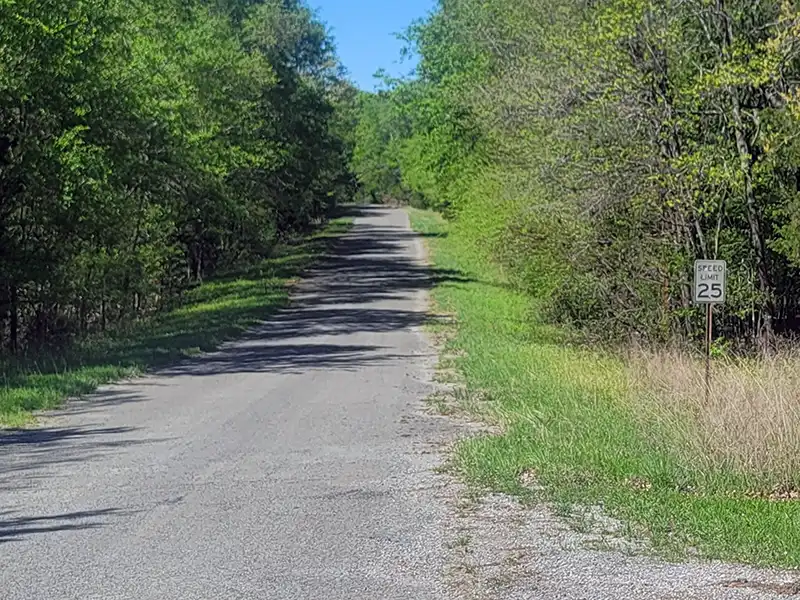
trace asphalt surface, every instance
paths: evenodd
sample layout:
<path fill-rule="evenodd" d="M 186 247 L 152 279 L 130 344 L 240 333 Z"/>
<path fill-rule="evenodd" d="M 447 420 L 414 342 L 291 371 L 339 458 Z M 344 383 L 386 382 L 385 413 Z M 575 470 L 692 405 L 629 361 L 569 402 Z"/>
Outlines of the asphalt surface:
<path fill-rule="evenodd" d="M 241 340 L 216 352 L 128 383 L 110 387 L 47 418 L 39 429 L 0 434 L 0 597 L 4 600 L 336 599 L 435 599 L 443 597 L 445 504 L 440 499 L 444 484 L 432 471 L 439 459 L 434 449 L 441 434 L 441 420 L 425 415 L 420 401 L 428 393 L 433 354 L 420 330 L 431 278 L 422 263 L 422 242 L 410 231 L 406 214 L 400 210 L 362 209 L 352 230 L 298 291 L 295 304 Z"/>

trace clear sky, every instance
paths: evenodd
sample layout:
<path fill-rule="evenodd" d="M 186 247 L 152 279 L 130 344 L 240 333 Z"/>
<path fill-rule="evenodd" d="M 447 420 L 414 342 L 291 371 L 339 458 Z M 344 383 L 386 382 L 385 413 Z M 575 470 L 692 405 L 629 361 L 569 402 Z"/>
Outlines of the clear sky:
<path fill-rule="evenodd" d="M 328 24 L 335 38 L 339 56 L 349 71 L 351 79 L 362 89 L 372 91 L 377 84 L 372 75 L 381 67 L 394 76 L 407 74 L 415 65 L 408 61 L 401 63 L 400 53 L 405 43 L 396 39 L 394 34 L 403 32 L 414 20 L 425 16 L 434 8 L 435 0 L 309 0 L 309 5 L 318 10 L 320 18 Z"/>

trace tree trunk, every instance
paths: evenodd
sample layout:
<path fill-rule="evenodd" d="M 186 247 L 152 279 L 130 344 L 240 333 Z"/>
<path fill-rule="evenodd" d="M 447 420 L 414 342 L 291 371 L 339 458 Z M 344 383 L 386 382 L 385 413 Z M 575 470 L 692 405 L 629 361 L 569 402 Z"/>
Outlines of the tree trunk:
<path fill-rule="evenodd" d="M 88 328 L 87 317 L 87 302 L 85 296 L 82 295 L 80 299 L 79 306 L 79 336 L 84 337 L 87 333 Z"/>
<path fill-rule="evenodd" d="M 202 250 L 198 248 L 196 251 L 195 268 L 195 280 L 201 284 L 203 280 L 203 257 Z"/>
<path fill-rule="evenodd" d="M 9 306 L 8 310 L 9 326 L 9 338 L 8 347 L 11 354 L 17 354 L 19 349 L 19 321 L 18 298 L 18 288 L 13 284 L 9 286 Z"/>
<path fill-rule="evenodd" d="M 104 288 L 101 303 L 101 331 L 105 334 L 107 327 L 107 303 L 105 295 L 105 290 Z"/>

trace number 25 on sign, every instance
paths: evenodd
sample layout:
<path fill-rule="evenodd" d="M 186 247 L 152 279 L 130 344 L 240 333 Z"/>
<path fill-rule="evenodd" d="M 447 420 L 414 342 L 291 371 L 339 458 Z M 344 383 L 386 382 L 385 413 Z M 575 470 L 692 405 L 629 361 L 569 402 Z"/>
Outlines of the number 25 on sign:
<path fill-rule="evenodd" d="M 726 298 L 726 276 L 727 266 L 725 261 L 711 260 L 697 260 L 695 264 L 694 287 L 694 302 L 697 304 L 711 304 L 724 303 Z"/>

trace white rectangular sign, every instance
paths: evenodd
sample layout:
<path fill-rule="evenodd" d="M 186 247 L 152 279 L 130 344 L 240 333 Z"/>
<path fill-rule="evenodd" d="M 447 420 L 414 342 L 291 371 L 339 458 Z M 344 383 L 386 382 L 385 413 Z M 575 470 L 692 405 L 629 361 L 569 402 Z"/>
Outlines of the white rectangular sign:
<path fill-rule="evenodd" d="M 699 260 L 695 262 L 694 277 L 694 302 L 698 304 L 705 304 L 724 303 L 726 298 L 726 277 L 727 265 L 725 261 L 717 260 Z"/>

